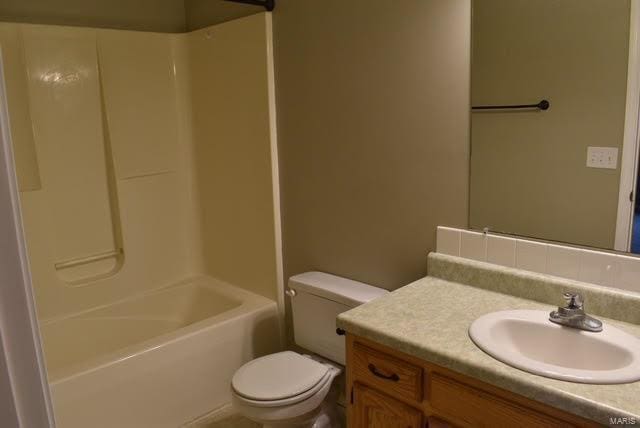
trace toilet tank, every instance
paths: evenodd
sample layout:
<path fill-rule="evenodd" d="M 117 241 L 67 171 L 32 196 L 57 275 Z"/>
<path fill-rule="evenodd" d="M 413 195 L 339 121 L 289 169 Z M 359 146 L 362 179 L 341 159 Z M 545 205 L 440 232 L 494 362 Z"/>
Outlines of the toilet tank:
<path fill-rule="evenodd" d="M 359 282 L 321 272 L 308 272 L 290 277 L 288 287 L 296 292 L 291 299 L 294 339 L 299 346 L 340 364 L 345 365 L 345 338 L 336 333 L 336 316 L 341 313 L 388 293 L 388 291 Z"/>

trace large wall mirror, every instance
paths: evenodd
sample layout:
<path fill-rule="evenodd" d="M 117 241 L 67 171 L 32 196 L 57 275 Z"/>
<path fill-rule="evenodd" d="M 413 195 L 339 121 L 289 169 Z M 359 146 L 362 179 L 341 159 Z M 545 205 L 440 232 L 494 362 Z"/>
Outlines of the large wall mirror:
<path fill-rule="evenodd" d="M 470 227 L 580 245 L 640 253 L 640 209 L 636 210 L 635 186 L 638 175 L 638 102 L 640 98 L 640 48 L 637 41 L 639 0 L 474 0 L 472 24 L 472 138 L 470 174 Z"/>

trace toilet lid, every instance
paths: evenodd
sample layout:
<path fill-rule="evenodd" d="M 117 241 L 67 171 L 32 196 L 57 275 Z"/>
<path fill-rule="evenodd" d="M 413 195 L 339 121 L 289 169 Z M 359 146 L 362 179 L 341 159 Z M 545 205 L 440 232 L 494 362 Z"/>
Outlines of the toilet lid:
<path fill-rule="evenodd" d="M 239 394 L 249 399 L 269 401 L 280 400 L 302 394 L 315 386 L 322 380 L 329 370 L 328 366 L 291 351 L 286 351 L 269 355 L 251 361 L 237 370 L 232 379 L 232 387 Z"/>

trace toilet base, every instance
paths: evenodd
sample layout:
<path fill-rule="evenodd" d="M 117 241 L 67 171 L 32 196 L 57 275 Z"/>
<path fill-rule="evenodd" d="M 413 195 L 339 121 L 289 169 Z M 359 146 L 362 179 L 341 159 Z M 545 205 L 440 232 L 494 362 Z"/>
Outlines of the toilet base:
<path fill-rule="evenodd" d="M 304 415 L 294 420 L 288 420 L 275 423 L 265 424 L 264 423 L 263 428 L 342 428 L 343 425 L 341 421 L 335 404 L 330 404 L 325 402 L 318 410 L 306 415 Z"/>

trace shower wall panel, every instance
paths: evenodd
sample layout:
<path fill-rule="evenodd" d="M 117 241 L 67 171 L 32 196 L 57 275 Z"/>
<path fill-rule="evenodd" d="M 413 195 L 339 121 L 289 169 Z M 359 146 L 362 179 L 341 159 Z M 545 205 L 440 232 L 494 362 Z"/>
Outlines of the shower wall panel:
<path fill-rule="evenodd" d="M 204 273 L 275 300 L 278 289 L 278 241 L 274 179 L 272 120 L 270 85 L 270 14 L 261 14 L 186 34 L 167 34 L 82 28 L 0 23 L 0 46 L 5 57 L 12 132 L 28 248 L 39 316 L 46 321 L 105 305 Z"/>
<path fill-rule="evenodd" d="M 193 219 L 186 155 L 190 142 L 178 138 L 177 92 L 175 84 L 172 35 L 124 31 L 16 24 L 0 24 L 2 51 L 25 60 L 21 71 L 18 63 L 14 66 L 9 101 L 14 147 L 27 155 L 15 160 L 21 183 L 21 201 L 39 315 L 46 320 L 106 304 L 178 281 L 198 273 L 190 269 L 189 254 L 191 245 L 189 229 Z M 27 102 L 21 97 L 28 93 Z M 30 154 L 28 145 L 35 147 Z"/>
<path fill-rule="evenodd" d="M 98 35 L 100 60 L 108 126 L 114 154 L 116 174 L 119 180 L 148 175 L 170 173 L 176 170 L 178 146 L 178 117 L 177 113 L 175 73 L 176 68 L 171 47 L 173 36 L 168 34 L 144 33 L 135 33 L 120 31 L 100 31 Z"/>
<path fill-rule="evenodd" d="M 273 173 L 276 161 L 272 156 L 271 115 L 269 85 L 271 14 L 262 13 L 188 33 L 189 78 L 191 85 L 192 125 L 200 211 L 202 222 L 204 268 L 214 276 L 272 299 L 276 299 L 278 287 L 277 235 L 275 229 Z"/>
<path fill-rule="evenodd" d="M 97 61 L 95 32 L 90 30 L 32 26 L 22 30 L 26 69 L 28 78 L 28 93 L 35 144 L 38 155 L 41 179 L 45 184 L 40 192 L 47 205 L 53 263 L 60 277 L 72 283 L 104 274 L 116 269 L 116 258 L 112 257 L 80 265 L 72 262 L 80 259 L 117 251 L 114 232 L 115 219 L 112 215 L 105 151 L 103 127 L 101 115 L 101 97 Z"/>

